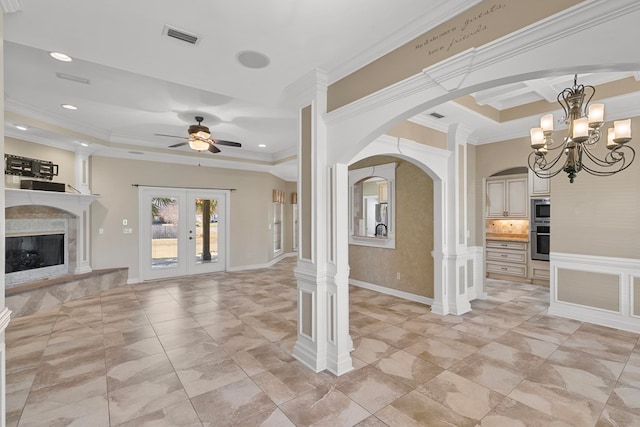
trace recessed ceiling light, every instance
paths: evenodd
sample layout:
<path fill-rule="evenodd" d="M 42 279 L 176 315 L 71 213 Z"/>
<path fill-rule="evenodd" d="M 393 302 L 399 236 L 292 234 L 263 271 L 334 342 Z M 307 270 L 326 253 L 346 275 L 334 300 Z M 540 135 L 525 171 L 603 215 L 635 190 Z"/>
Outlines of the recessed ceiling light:
<path fill-rule="evenodd" d="M 77 106 L 70 104 L 62 104 L 61 107 L 70 110 L 77 110 L 78 108 Z"/>
<path fill-rule="evenodd" d="M 18 124 L 14 126 L 16 127 L 16 128 L 20 130 L 24 131 L 28 130 L 28 127 L 26 125 Z"/>
<path fill-rule="evenodd" d="M 266 146 L 265 144 L 259 144 L 258 147 L 263 148 L 267 147 Z"/>
<path fill-rule="evenodd" d="M 84 147 L 88 147 L 89 145 L 88 143 L 82 142 L 79 144 Z"/>
<path fill-rule="evenodd" d="M 259 52 L 253 51 L 243 51 L 238 53 L 236 57 L 239 63 L 247 68 L 258 69 L 267 67 L 270 63 L 270 59 L 265 55 Z"/>
<path fill-rule="evenodd" d="M 71 62 L 72 60 L 73 59 L 69 56 L 63 53 L 55 52 L 51 52 L 50 55 L 53 58 L 60 61 L 67 62 Z"/>

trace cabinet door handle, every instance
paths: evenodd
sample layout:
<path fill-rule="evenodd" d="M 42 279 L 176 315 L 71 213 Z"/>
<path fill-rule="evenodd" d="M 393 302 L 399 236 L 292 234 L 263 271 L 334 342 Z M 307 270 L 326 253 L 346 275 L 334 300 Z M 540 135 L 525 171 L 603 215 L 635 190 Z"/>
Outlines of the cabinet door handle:
<path fill-rule="evenodd" d="M 501 267 L 501 270 L 507 270 L 509 269 L 505 267 Z"/>
<path fill-rule="evenodd" d="M 501 257 L 507 257 L 507 255 L 505 254 L 501 254 Z"/>

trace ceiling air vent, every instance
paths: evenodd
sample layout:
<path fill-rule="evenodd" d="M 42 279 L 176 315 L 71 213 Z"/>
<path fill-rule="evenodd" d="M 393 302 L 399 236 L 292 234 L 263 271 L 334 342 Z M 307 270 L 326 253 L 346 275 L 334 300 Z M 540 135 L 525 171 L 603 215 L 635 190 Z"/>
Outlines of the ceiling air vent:
<path fill-rule="evenodd" d="M 86 84 L 90 84 L 90 80 L 85 78 L 71 75 L 63 73 L 57 72 L 56 74 L 58 78 L 68 80 L 79 83 Z"/>
<path fill-rule="evenodd" d="M 436 112 L 434 112 L 430 113 L 431 116 L 437 119 L 440 119 L 444 117 L 443 115 Z"/>
<path fill-rule="evenodd" d="M 175 28 L 168 25 L 164 26 L 163 34 L 167 36 L 193 45 L 197 45 L 200 39 L 198 35 L 186 32 L 186 31 Z"/>

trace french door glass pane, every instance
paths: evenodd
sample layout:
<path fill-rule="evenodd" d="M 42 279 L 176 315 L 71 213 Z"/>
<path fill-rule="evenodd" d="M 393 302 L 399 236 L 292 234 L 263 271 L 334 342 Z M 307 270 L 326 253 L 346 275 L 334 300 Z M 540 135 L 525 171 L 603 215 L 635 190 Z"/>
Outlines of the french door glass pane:
<path fill-rule="evenodd" d="M 198 199 L 195 200 L 195 210 L 196 214 L 195 223 L 195 240 L 196 238 L 195 253 L 196 263 L 218 262 L 218 206 L 217 199 Z"/>
<path fill-rule="evenodd" d="M 153 197 L 151 203 L 151 213 L 152 217 L 151 226 L 151 242 L 152 252 L 151 269 L 172 268 L 177 267 L 178 261 L 178 227 L 179 223 L 178 202 L 177 198 L 163 197 Z"/>

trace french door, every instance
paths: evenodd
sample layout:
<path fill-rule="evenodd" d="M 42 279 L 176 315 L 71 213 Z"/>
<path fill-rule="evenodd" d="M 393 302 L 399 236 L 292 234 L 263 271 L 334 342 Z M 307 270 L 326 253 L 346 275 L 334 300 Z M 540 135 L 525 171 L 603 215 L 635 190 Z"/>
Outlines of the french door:
<path fill-rule="evenodd" d="M 140 187 L 139 192 L 140 220 L 141 229 L 140 236 L 140 271 L 142 280 L 149 280 L 226 270 L 227 234 L 228 229 L 227 216 L 228 191 L 170 188 Z"/>

